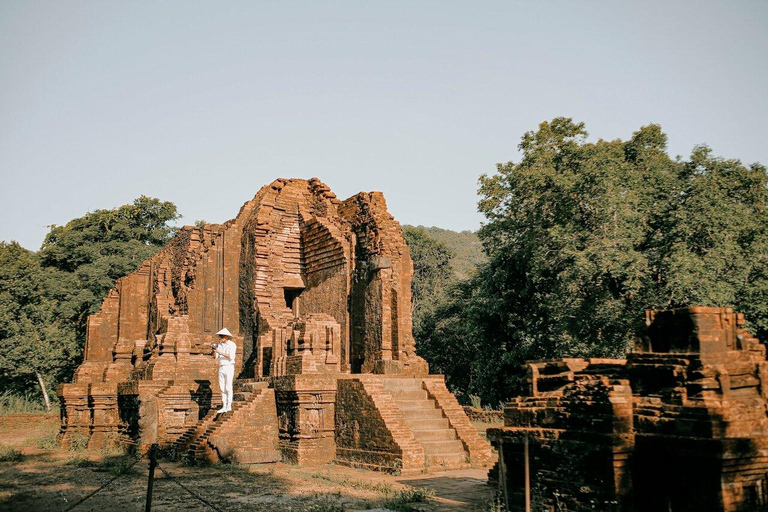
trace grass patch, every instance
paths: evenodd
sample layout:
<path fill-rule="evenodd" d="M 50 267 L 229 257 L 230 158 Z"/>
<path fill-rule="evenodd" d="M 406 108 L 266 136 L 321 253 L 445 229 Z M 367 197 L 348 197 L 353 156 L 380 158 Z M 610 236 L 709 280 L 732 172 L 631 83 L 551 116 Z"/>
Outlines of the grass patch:
<path fill-rule="evenodd" d="M 346 509 L 342 506 L 336 503 L 329 501 L 320 501 L 322 502 L 310 504 L 306 509 L 305 507 L 304 512 L 345 512 Z"/>
<path fill-rule="evenodd" d="M 80 455 L 68 457 L 65 461 L 64 464 L 68 466 L 72 466 L 80 468 L 92 468 L 98 466 L 98 462 L 92 461 L 87 457 Z"/>
<path fill-rule="evenodd" d="M 37 437 L 34 441 L 34 446 L 41 449 L 49 451 L 57 450 L 61 448 L 58 438 L 58 432 L 51 432 Z"/>
<path fill-rule="evenodd" d="M 418 503 L 426 503 L 433 499 L 435 495 L 434 490 L 420 487 L 408 487 L 404 489 L 395 489 L 391 484 L 383 482 L 371 482 L 363 480 L 356 480 L 345 477 L 340 478 L 318 473 L 301 473 L 301 475 L 339 485 L 348 488 L 363 490 L 374 491 L 382 494 L 386 497 L 379 505 L 397 512 L 410 512 L 416 510 L 409 504 Z M 341 509 L 336 509 L 330 508 L 328 512 L 334 512 Z"/>
<path fill-rule="evenodd" d="M 138 458 L 131 455 L 125 454 L 120 456 L 110 457 L 100 463 L 99 466 L 100 470 L 109 472 L 115 475 L 122 474 L 133 474 L 137 471 L 135 463 L 137 462 Z"/>
<path fill-rule="evenodd" d="M 124 455 L 106 458 L 102 460 L 94 460 L 82 455 L 77 455 L 68 458 L 65 462 L 65 465 L 72 466 L 79 468 L 89 468 L 99 472 L 107 472 L 114 475 L 123 474 L 133 474 L 136 470 L 134 464 L 138 458 L 130 455 Z"/>
<path fill-rule="evenodd" d="M 360 490 L 365 490 L 379 492 L 388 495 L 395 495 L 397 492 L 392 485 L 384 482 L 370 482 L 363 480 L 356 480 L 345 477 L 333 477 L 328 475 L 316 473 L 300 473 L 301 475 L 339 485 L 348 488 L 352 488 Z"/>
<path fill-rule="evenodd" d="M 430 489 L 418 487 L 410 487 L 408 488 L 399 490 L 395 492 L 393 496 L 382 503 L 383 507 L 399 512 L 409 512 L 415 510 L 410 504 L 415 503 L 424 503 L 428 502 L 434 498 L 435 492 Z"/>
<path fill-rule="evenodd" d="M 22 460 L 24 456 L 20 451 L 8 446 L 4 445 L 0 445 L 0 462 L 18 462 Z"/>
<path fill-rule="evenodd" d="M 87 450 L 89 439 L 88 437 L 82 434 L 78 433 L 74 433 L 68 436 L 68 446 L 70 451 L 75 452 L 82 452 Z"/>
<path fill-rule="evenodd" d="M 48 412 L 45 407 L 41 399 L 30 393 L 18 394 L 7 391 L 0 393 L 0 415 L 37 413 L 44 414 Z M 58 404 L 51 403 L 51 409 L 58 407 Z"/>

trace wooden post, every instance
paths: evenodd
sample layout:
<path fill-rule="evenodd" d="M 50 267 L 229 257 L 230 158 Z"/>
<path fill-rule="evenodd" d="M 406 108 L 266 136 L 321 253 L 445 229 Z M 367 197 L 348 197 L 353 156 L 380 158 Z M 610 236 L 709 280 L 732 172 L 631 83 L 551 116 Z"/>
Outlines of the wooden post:
<path fill-rule="evenodd" d="M 529 452 L 529 442 L 528 433 L 526 433 L 524 439 L 524 467 L 525 489 L 525 512 L 531 512 L 530 480 Z"/>
<path fill-rule="evenodd" d="M 35 369 L 35 373 L 45 401 L 46 410 L 50 411 L 50 402 L 46 387 L 43 379 L 40 373 Z"/>
<path fill-rule="evenodd" d="M 153 486 L 154 474 L 155 468 L 157 464 L 157 453 L 159 446 L 156 444 L 152 444 L 148 453 L 149 457 L 149 467 L 148 484 L 147 491 L 145 512 L 151 512 L 151 507 Z"/>
<path fill-rule="evenodd" d="M 503 444 L 503 436 L 499 443 L 499 481 L 503 496 L 505 505 L 505 510 L 510 511 L 509 504 L 507 487 L 506 476 L 506 471 L 504 457 Z"/>

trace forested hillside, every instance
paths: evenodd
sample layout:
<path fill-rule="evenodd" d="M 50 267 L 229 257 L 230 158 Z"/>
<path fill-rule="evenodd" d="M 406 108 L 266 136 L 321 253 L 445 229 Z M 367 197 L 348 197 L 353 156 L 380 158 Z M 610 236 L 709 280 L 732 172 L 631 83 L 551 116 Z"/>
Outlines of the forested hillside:
<path fill-rule="evenodd" d="M 453 253 L 453 257 L 450 264 L 456 278 L 462 280 L 472 276 L 478 265 L 486 261 L 481 242 L 476 232 L 466 230 L 458 232 L 438 227 L 432 227 L 403 225 L 404 230 L 415 229 L 422 230 L 432 239 L 441 243 Z"/>

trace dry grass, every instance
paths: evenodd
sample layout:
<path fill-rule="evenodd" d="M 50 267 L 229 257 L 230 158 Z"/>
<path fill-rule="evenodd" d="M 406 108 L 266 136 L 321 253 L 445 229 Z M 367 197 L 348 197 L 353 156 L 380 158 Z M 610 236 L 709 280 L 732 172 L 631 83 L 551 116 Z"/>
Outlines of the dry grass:
<path fill-rule="evenodd" d="M 465 499 L 466 478 L 456 478 L 456 485 L 444 483 L 450 477 L 439 475 L 435 477 L 454 492 L 448 500 L 431 490 L 429 481 L 407 482 L 406 478 L 332 465 L 311 469 L 281 464 L 256 466 L 218 465 L 206 467 L 185 467 L 180 464 L 161 461 L 161 466 L 187 487 L 226 511 L 264 510 L 302 512 L 336 512 L 387 508 L 395 511 L 482 510 L 487 486 L 480 479 L 469 491 L 477 496 L 465 506 L 456 505 L 456 501 Z M 0 417 L 0 452 L 0 510 L 63 510 L 126 469 L 136 461 L 128 455 L 64 450 L 57 444 L 58 416 L 52 415 L 24 415 Z M 146 496 L 147 462 L 142 460 L 114 483 L 87 501 L 84 509 L 125 512 L 143 509 Z M 156 475 L 153 511 L 206 511 L 211 510 L 158 471 Z"/>

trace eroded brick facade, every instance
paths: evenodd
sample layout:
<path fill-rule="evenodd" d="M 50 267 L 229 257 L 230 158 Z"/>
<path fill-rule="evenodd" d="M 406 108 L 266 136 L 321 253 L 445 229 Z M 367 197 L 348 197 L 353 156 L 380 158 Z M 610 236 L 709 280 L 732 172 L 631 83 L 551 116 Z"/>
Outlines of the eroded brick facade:
<path fill-rule="evenodd" d="M 494 444 L 504 452 L 506 485 L 511 510 L 524 510 L 524 439 L 528 437 L 533 510 L 584 511 L 588 510 L 668 512 L 695 511 L 760 511 L 768 502 L 768 366 L 763 345 L 746 331 L 743 316 L 727 308 L 695 307 L 666 311 L 647 312 L 647 335 L 624 360 L 570 359 L 534 362 L 527 364 L 529 395 L 511 400 L 504 409 L 505 428 L 488 430 Z M 499 465 L 491 473 L 492 480 L 499 479 Z"/>
<path fill-rule="evenodd" d="M 75 436 L 86 436 L 94 449 L 111 442 L 159 443 L 191 456 L 259 463 L 282 458 L 302 465 L 334 461 L 386 469 L 419 470 L 430 464 L 454 467 L 489 463 L 491 447 L 481 441 L 439 376 L 429 376 L 427 363 L 416 354 L 411 327 L 411 283 L 413 265 L 398 222 L 388 212 L 381 192 L 361 193 L 341 202 L 320 180 L 280 179 L 262 188 L 234 219 L 222 225 L 185 226 L 163 250 L 130 275 L 119 280 L 96 314 L 89 318 L 84 360 L 71 384 L 62 386 L 62 442 L 71 442 Z M 211 359 L 211 345 L 222 326 L 231 330 L 238 348 L 237 369 L 239 378 L 232 412 L 217 416 L 211 411 L 219 404 L 215 362 Z M 393 414 L 413 419 L 424 415 L 439 422 L 393 422 Z M 362 425 L 373 426 L 362 436 L 353 433 Z"/>

